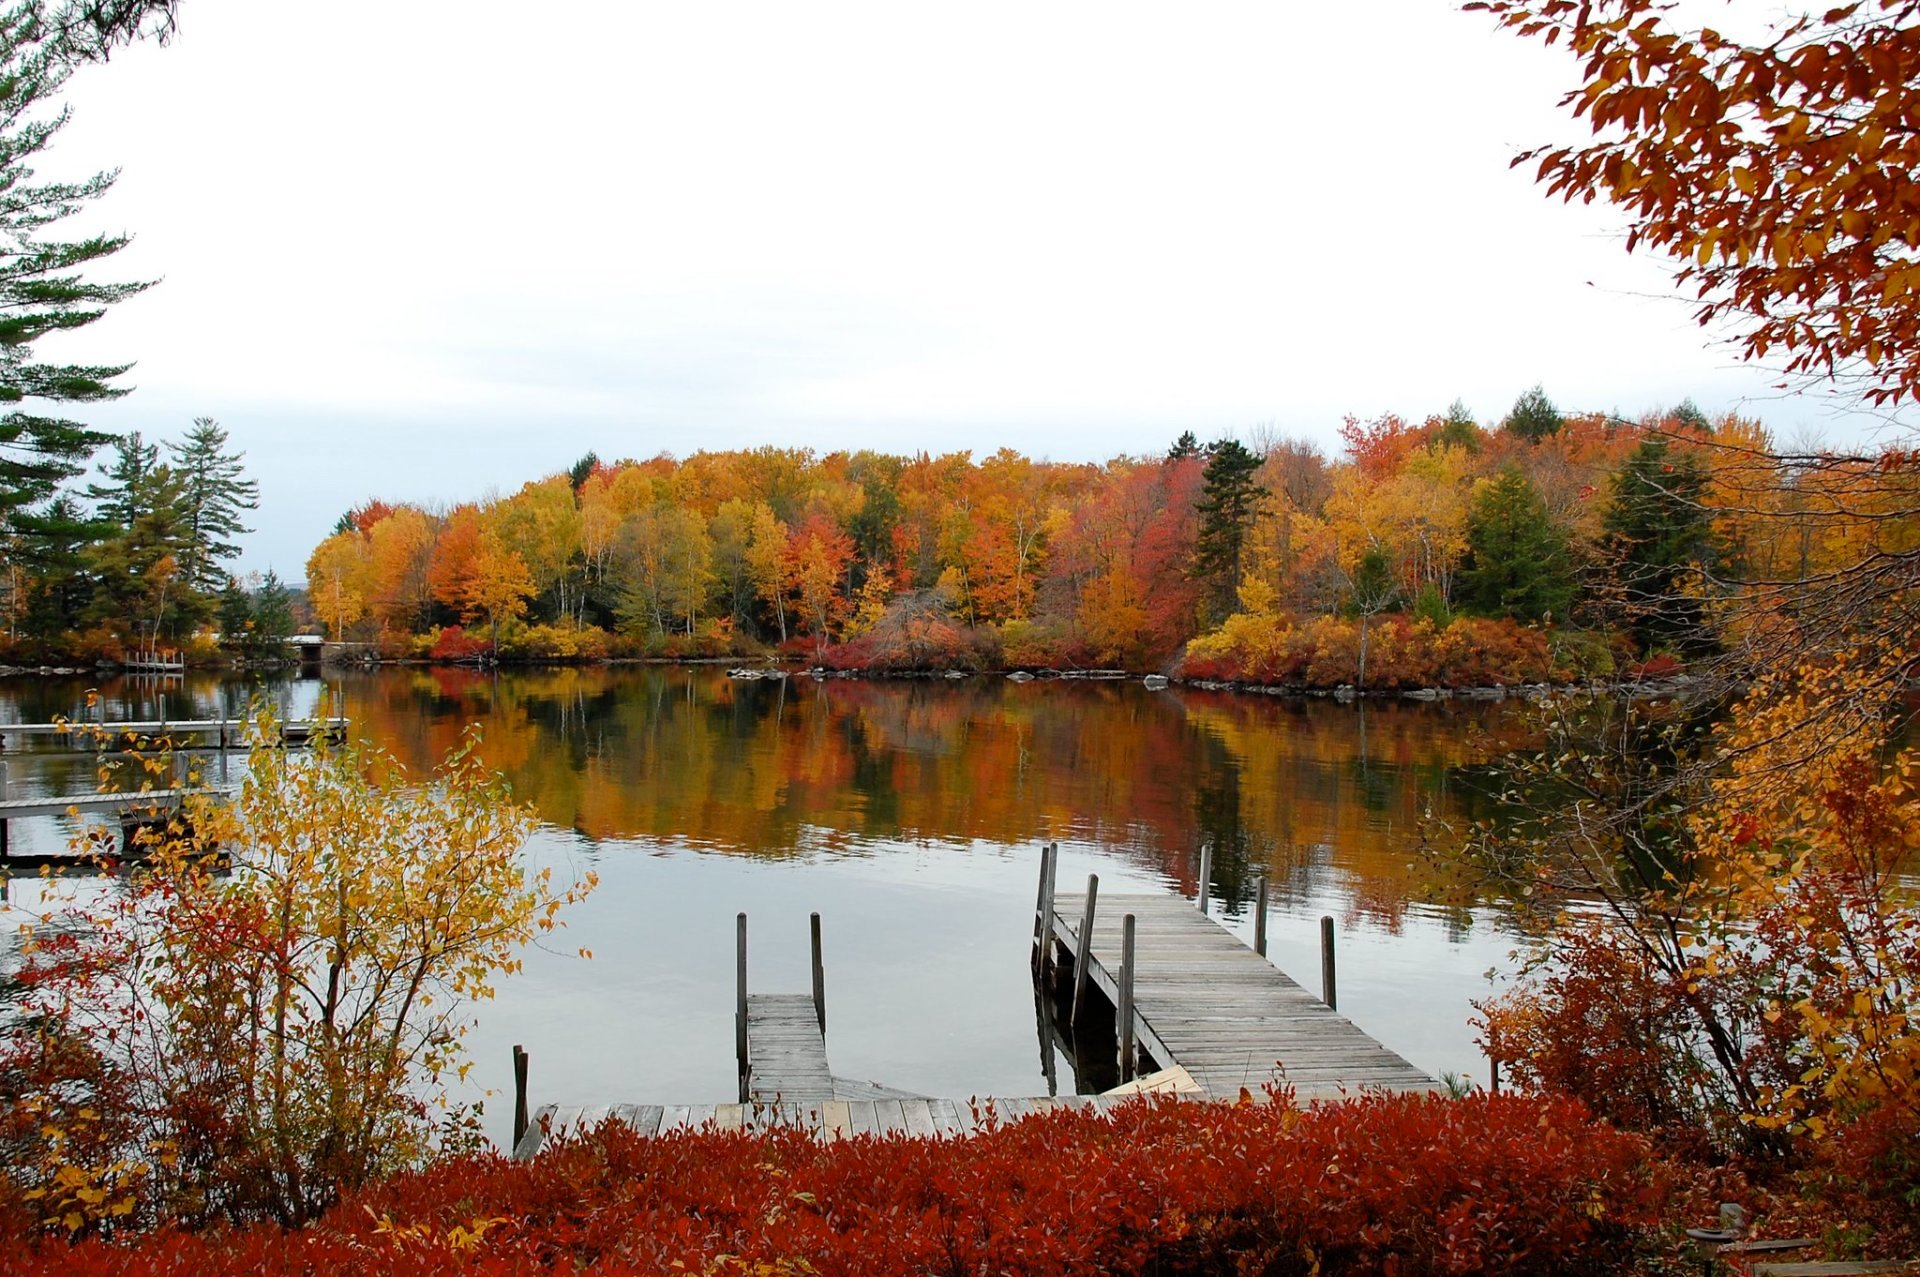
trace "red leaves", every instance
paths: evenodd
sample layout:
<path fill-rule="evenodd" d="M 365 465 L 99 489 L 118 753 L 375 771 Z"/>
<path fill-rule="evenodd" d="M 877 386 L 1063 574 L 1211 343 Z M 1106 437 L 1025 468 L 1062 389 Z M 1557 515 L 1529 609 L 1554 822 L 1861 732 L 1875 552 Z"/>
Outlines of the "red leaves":
<path fill-rule="evenodd" d="M 667 1271 L 785 1273 L 1223 1271 L 1275 1270 L 1475 1272 L 1491 1268 L 1569 1271 L 1590 1267 L 1656 1221 L 1664 1194 L 1645 1142 L 1593 1123 L 1573 1102 L 1482 1096 L 1456 1101 L 1424 1096 L 1366 1098 L 1304 1111 L 1278 1105 L 1132 1104 L 1110 1123 L 1071 1112 L 1046 1114 L 958 1141 L 865 1138 L 825 1145 L 803 1135 L 705 1132 L 642 1140 L 618 1125 L 558 1147 L 529 1165 L 476 1157 L 397 1179 L 350 1200 L 301 1233 L 271 1227 L 190 1235 L 160 1233 L 133 1247 L 41 1245 L 15 1271 L 73 1274 L 142 1273 L 442 1272 Z"/>

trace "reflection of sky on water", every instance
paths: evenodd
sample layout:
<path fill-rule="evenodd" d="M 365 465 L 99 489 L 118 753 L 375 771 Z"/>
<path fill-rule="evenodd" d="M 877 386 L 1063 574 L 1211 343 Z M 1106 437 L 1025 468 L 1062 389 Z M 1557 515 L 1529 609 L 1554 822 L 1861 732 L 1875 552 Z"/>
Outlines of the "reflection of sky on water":
<path fill-rule="evenodd" d="M 1409 898 L 1411 842 L 1422 810 L 1459 811 L 1461 773 L 1477 756 L 1463 742 L 1482 722 L 1410 706 L 1351 708 L 1112 687 L 861 684 L 732 687 L 717 671 L 511 673 L 492 680 L 400 670 L 348 679 L 348 709 L 361 729 L 421 771 L 476 717 L 488 726 L 487 755 L 542 812 L 531 857 L 563 879 L 593 868 L 601 887 L 475 1014 L 473 1085 L 495 1089 L 486 1128 L 503 1140 L 510 1117 L 510 1046 L 528 1047 L 535 1103 L 716 1102 L 733 1098 L 734 914 L 750 913 L 751 988 L 774 993 L 809 989 L 807 913 L 824 916 L 830 1055 L 836 1073 L 934 1095 L 1038 1094 L 1046 1091 L 1028 962 L 1039 841 L 1061 840 L 1063 891 L 1097 871 L 1104 891 L 1194 891 L 1199 844 L 1212 847 L 1217 917 L 1250 942 L 1254 870 L 1266 865 L 1274 881 L 1268 937 L 1272 961 L 1311 991 L 1320 989 L 1318 917 L 1338 919 L 1340 1010 L 1423 1069 L 1486 1076 L 1467 1017 L 1515 943 L 1491 910 L 1428 909 Z M 14 796 L 92 790 L 94 760 L 10 755 Z M 75 688 L 18 680 L 0 688 L 0 718 L 27 722 L 63 711 Z M 216 717 L 246 691 L 199 681 L 169 693 L 168 715 Z M 20 876 L 6 883 L 11 919 L 81 886 Z M 67 834 L 52 820 L 22 823 L 15 848 L 55 851 Z M 321 685 L 303 680 L 270 693 L 297 715 L 312 712 Z M 150 694 L 110 695 L 110 712 L 154 713 Z"/>

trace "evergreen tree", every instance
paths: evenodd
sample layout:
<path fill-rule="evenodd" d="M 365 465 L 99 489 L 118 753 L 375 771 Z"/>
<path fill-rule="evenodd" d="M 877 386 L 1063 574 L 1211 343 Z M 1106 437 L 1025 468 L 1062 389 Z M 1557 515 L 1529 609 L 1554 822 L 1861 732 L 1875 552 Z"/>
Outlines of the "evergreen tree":
<path fill-rule="evenodd" d="M 1573 593 L 1572 566 L 1567 532 L 1553 523 L 1535 486 L 1518 468 L 1510 466 L 1477 489 L 1467 518 L 1467 557 L 1459 578 L 1459 597 L 1466 606 L 1485 615 L 1530 620 L 1566 615 Z"/>
<path fill-rule="evenodd" d="M 220 594 L 216 617 L 223 643 L 244 652 L 251 652 L 255 645 L 255 625 L 253 600 L 251 594 L 237 577 L 230 577 Z"/>
<path fill-rule="evenodd" d="M 1434 447 L 1451 446 L 1458 447 L 1477 454 L 1482 444 L 1482 437 L 1477 423 L 1462 400 L 1456 399 L 1449 407 L 1447 414 L 1439 428 L 1431 438 Z"/>
<path fill-rule="evenodd" d="M 118 627 L 123 635 L 151 647 L 164 635 L 178 636 L 207 614 L 206 599 L 185 582 L 181 559 L 189 540 L 184 481 L 163 463 L 148 476 L 135 498 L 141 508 L 124 531 L 92 546 L 87 554 L 99 585 L 91 609 L 92 619 Z"/>
<path fill-rule="evenodd" d="M 85 551 L 102 537 L 102 525 L 88 518 L 71 494 L 61 493 L 35 514 L 32 535 L 15 535 L 8 554 L 10 572 L 18 576 L 23 597 L 16 599 L 16 623 L 25 633 L 42 638 L 62 636 L 73 628 L 75 618 L 85 613 L 94 589 Z"/>
<path fill-rule="evenodd" d="M 154 471 L 158 468 L 158 446 L 146 443 L 139 431 L 111 439 L 115 457 L 101 470 L 104 483 L 88 484 L 85 495 L 93 501 L 96 519 L 111 529 L 125 530 L 148 508 Z"/>
<path fill-rule="evenodd" d="M 263 575 L 253 601 L 253 617 L 256 633 L 262 643 L 277 647 L 294 633 L 295 621 L 291 592 L 270 567 Z"/>
<path fill-rule="evenodd" d="M 1193 554 L 1193 575 L 1207 581 L 1217 610 L 1223 612 L 1240 584 L 1245 539 L 1268 492 L 1253 480 L 1264 460 L 1235 439 L 1225 439 L 1210 446 L 1203 476 L 1203 493 L 1195 508 L 1200 521 Z"/>
<path fill-rule="evenodd" d="M 600 465 L 599 459 L 594 451 L 589 450 L 568 471 L 570 485 L 575 494 L 578 494 L 584 484 Z"/>
<path fill-rule="evenodd" d="M 1630 630 L 1644 653 L 1667 648 L 1689 655 L 1711 651 L 1717 645 L 1707 625 L 1704 602 L 1707 584 L 1721 557 L 1709 512 L 1702 501 L 1707 483 L 1706 470 L 1697 455 L 1673 451 L 1667 439 L 1657 435 L 1644 439 L 1613 477 L 1600 546 L 1605 563 L 1605 592 L 1617 622 Z"/>
<path fill-rule="evenodd" d="M 107 172 L 76 182 L 36 182 L 36 159 L 67 120 L 66 111 L 47 109 L 69 75 L 74 51 L 40 3 L 16 3 L 0 12 L 0 226 L 0 402 L 15 406 L 0 416 L 0 521 L 31 535 L 38 529 L 29 508 L 50 497 L 59 483 L 82 472 L 87 459 L 108 436 L 74 420 L 23 406 L 37 400 L 48 404 L 96 402 L 121 396 L 127 389 L 110 384 L 131 365 L 62 365 L 36 361 L 32 345 L 45 335 L 78 329 L 101 317 L 107 307 L 149 286 L 143 283 L 102 284 L 85 280 L 84 269 L 124 248 L 127 236 L 100 235 L 74 240 L 46 239 L 46 229 L 106 193 L 115 177 Z M 70 6 L 58 18 L 75 16 Z"/>
<path fill-rule="evenodd" d="M 226 539 L 251 531 L 241 523 L 240 512 L 258 508 L 258 483 L 242 477 L 244 453 L 227 452 L 228 434 L 213 419 L 197 417 L 182 442 L 169 444 L 176 472 L 183 482 L 183 502 L 188 538 L 181 557 L 181 568 L 189 586 L 208 594 L 218 591 L 227 575 L 219 562 L 237 557 L 241 547 Z"/>
<path fill-rule="evenodd" d="M 1536 442 L 1558 432 L 1564 423 L 1564 419 L 1540 386 L 1536 385 L 1519 396 L 1503 424 L 1503 428 L 1532 442 Z"/>
<path fill-rule="evenodd" d="M 1178 461 L 1199 455 L 1201 451 L 1196 436 L 1189 430 L 1183 432 L 1169 450 L 1166 458 L 1170 461 Z"/>

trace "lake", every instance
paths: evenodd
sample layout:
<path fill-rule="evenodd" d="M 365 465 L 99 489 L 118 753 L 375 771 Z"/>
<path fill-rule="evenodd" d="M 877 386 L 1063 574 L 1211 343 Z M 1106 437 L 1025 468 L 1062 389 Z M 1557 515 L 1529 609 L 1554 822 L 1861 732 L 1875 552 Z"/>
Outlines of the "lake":
<path fill-rule="evenodd" d="M 1210 847 L 1216 913 L 1248 939 L 1255 871 L 1270 874 L 1269 953 L 1280 968 L 1317 991 L 1319 916 L 1338 920 L 1341 1011 L 1419 1067 L 1486 1079 L 1468 1017 L 1518 942 L 1497 911 L 1421 904 L 1416 863 L 1421 821 L 1472 814 L 1477 766 L 1524 737 L 1516 706 L 1497 703 L 1337 703 L 1093 681 L 731 679 L 714 667 L 651 666 L 498 672 L 405 668 L 331 676 L 356 732 L 423 774 L 478 722 L 484 756 L 540 814 L 528 854 L 563 877 L 594 870 L 601 886 L 475 1017 L 475 1083 L 494 1089 L 486 1128 L 503 1142 L 511 1117 L 510 1046 L 527 1045 L 534 1103 L 715 1102 L 733 1099 L 734 917 L 750 914 L 751 987 L 764 993 L 808 990 L 808 913 L 823 915 L 830 1055 L 835 1073 L 938 1096 L 1044 1095 L 1048 1089 L 1028 963 L 1040 845 L 1059 843 L 1063 891 L 1098 872 L 1103 890 L 1194 893 L 1201 847 Z M 299 715 L 313 711 L 323 687 L 316 679 L 249 684 L 192 675 L 184 681 L 117 679 L 100 684 L 110 717 L 166 715 L 215 718 L 261 693 Z M 0 682 L 0 719 L 28 722 L 81 708 L 86 681 L 18 678 Z M 12 797 L 93 789 L 91 759 L 9 754 Z M 63 888 L 24 875 L 7 881 L 9 907 L 16 912 Z M 52 819 L 19 829 L 15 849 L 52 849 L 67 836 Z M 1061 1089 L 1075 1085 L 1070 1061 L 1057 1061 Z"/>

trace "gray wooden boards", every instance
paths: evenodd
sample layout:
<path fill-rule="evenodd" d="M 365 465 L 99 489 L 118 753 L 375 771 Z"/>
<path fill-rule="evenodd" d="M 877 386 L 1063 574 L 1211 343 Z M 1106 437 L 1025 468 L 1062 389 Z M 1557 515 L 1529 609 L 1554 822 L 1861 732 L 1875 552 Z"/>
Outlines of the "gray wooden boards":
<path fill-rule="evenodd" d="M 543 1106 L 536 1110 L 528 1130 L 512 1152 L 515 1159 L 531 1158 L 552 1138 L 590 1131 L 609 1119 L 623 1122 L 641 1136 L 656 1137 L 687 1130 L 769 1130 L 790 1127 L 827 1140 L 865 1135 L 888 1136 L 960 1137 L 994 1125 L 1010 1123 L 1033 1113 L 1071 1107 L 1104 1115 L 1133 1096 L 1063 1096 L 1032 1098 L 955 1100 L 918 1097 L 871 1100 L 830 1100 L 814 1103 L 771 1103 L 684 1105 Z"/>
<path fill-rule="evenodd" d="M 751 995 L 747 997 L 748 1097 L 752 1102 L 814 1104 L 835 1100 L 835 1084 L 829 1070 L 825 1044 L 812 995 Z"/>
<path fill-rule="evenodd" d="M 1123 916 L 1136 918 L 1133 1013 L 1138 1041 L 1159 1067 L 1182 1066 L 1210 1097 L 1233 1098 L 1244 1087 L 1256 1093 L 1265 1082 L 1279 1080 L 1293 1085 L 1300 1099 L 1331 1098 L 1365 1089 L 1420 1091 L 1437 1089 L 1436 1082 L 1305 990 L 1184 898 L 1169 896 L 1102 896 L 1095 916 L 1088 979 L 1116 1006 Z M 1076 951 L 1084 901 L 1077 895 L 1059 895 L 1052 902 L 1052 936 L 1069 955 Z"/>

